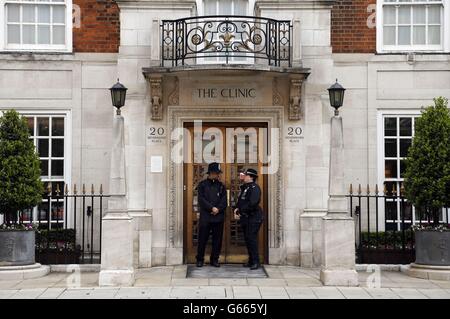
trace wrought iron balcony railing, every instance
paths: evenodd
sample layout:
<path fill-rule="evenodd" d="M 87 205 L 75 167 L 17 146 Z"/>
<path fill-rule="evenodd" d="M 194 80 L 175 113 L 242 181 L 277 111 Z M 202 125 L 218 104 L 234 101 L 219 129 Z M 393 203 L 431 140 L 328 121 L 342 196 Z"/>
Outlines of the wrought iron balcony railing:
<path fill-rule="evenodd" d="M 174 20 L 163 20 L 161 25 L 162 31 L 161 54 L 163 66 L 175 66 L 188 64 L 219 63 L 262 63 L 266 63 L 271 66 L 291 66 L 292 30 L 291 21 L 249 16 L 198 16 Z"/>

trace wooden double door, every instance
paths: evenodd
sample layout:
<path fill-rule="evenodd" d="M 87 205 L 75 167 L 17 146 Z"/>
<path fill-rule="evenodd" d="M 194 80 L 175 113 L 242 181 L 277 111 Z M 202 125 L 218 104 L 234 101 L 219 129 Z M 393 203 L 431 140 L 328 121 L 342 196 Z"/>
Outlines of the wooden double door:
<path fill-rule="evenodd" d="M 263 164 L 261 155 L 267 145 L 267 140 L 261 136 L 267 127 L 267 123 L 202 123 L 201 127 L 194 128 L 194 123 L 185 123 L 184 166 L 184 250 L 185 262 L 193 264 L 196 260 L 198 237 L 198 223 L 200 215 L 199 210 L 197 188 L 198 183 L 207 177 L 208 163 L 215 161 L 220 163 L 222 172 L 220 179 L 226 186 L 228 206 L 225 213 L 223 241 L 220 259 L 220 263 L 242 263 L 248 260 L 247 251 L 242 231 L 238 221 L 234 215 L 232 209 L 236 204 L 241 183 L 239 176 L 240 170 L 252 168 L 260 172 Z M 258 239 L 258 246 L 262 264 L 267 261 L 267 176 L 261 173 L 257 181 L 262 191 L 261 206 L 264 212 L 265 220 L 259 232 Z M 211 245 L 211 237 L 206 248 L 205 260 L 209 260 Z"/>

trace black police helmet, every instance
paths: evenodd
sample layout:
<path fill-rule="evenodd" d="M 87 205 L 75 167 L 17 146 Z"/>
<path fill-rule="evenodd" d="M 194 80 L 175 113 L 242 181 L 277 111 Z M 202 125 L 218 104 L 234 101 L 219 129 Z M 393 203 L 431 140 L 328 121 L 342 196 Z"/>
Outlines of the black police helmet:
<path fill-rule="evenodd" d="M 208 169 L 207 174 L 214 173 L 222 173 L 221 169 L 220 168 L 220 164 L 216 162 L 213 162 L 208 165 Z"/>
<path fill-rule="evenodd" d="M 245 171 L 245 175 L 252 176 L 250 177 L 257 178 L 258 176 L 258 174 L 256 170 L 251 168 L 250 168 Z"/>

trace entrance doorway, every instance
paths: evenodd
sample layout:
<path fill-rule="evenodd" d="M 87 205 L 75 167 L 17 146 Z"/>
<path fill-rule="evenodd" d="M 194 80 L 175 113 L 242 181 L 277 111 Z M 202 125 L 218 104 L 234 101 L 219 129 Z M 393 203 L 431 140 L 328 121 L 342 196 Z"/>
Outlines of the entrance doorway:
<path fill-rule="evenodd" d="M 215 161 L 221 163 L 221 181 L 226 185 L 228 205 L 225 213 L 224 234 L 220 262 L 225 263 L 245 263 L 248 257 L 244 238 L 238 221 L 234 216 L 232 209 L 236 204 L 240 187 L 239 174 L 240 170 L 252 168 L 260 172 L 263 165 L 263 154 L 267 153 L 268 139 L 263 136 L 268 123 L 254 123 L 250 122 L 244 123 L 221 123 L 203 122 L 200 127 L 191 122 L 185 123 L 184 154 L 183 206 L 184 220 L 184 250 L 185 262 L 193 264 L 196 260 L 199 211 L 196 188 L 199 182 L 206 177 L 208 163 Z M 258 239 L 258 244 L 261 262 L 267 262 L 268 257 L 267 250 L 267 208 L 268 198 L 267 175 L 260 173 L 257 181 L 262 191 L 261 206 L 264 212 L 264 222 L 259 232 Z M 205 259 L 208 260 L 211 246 L 211 238 L 205 252 Z"/>

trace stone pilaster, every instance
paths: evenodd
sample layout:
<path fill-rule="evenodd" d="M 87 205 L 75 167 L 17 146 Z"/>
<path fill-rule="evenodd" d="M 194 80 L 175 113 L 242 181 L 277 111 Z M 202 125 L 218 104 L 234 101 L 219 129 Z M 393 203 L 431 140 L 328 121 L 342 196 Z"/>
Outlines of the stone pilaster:
<path fill-rule="evenodd" d="M 358 286 L 358 277 L 355 267 L 355 243 L 354 220 L 349 215 L 347 201 L 345 195 L 344 172 L 344 165 L 345 161 L 344 156 L 343 129 L 342 118 L 337 115 L 332 117 L 331 122 L 330 156 L 329 187 L 328 214 L 322 218 L 323 241 L 322 264 L 320 278 L 324 285 L 333 286 Z"/>
<path fill-rule="evenodd" d="M 111 196 L 108 201 L 108 209 L 106 214 L 102 219 L 102 240 L 101 269 L 99 277 L 99 286 L 128 286 L 134 284 L 133 251 L 133 231 L 132 218 L 128 213 L 126 193 L 126 175 L 124 133 L 124 118 L 119 115 L 115 115 L 113 125 L 113 143 L 111 155 L 110 182 L 110 192 Z"/>

